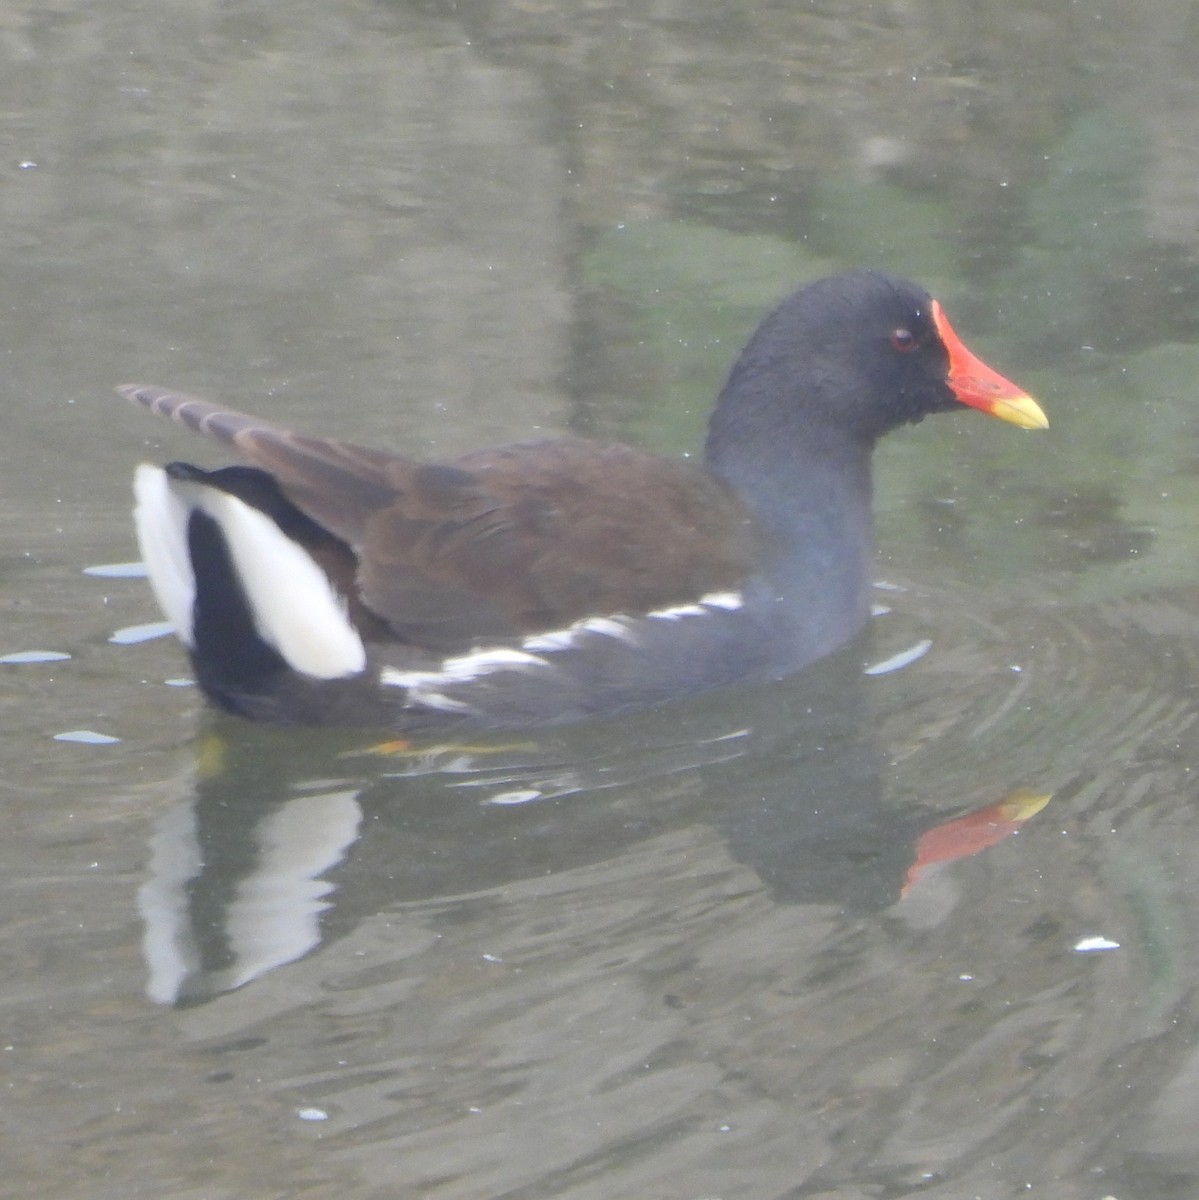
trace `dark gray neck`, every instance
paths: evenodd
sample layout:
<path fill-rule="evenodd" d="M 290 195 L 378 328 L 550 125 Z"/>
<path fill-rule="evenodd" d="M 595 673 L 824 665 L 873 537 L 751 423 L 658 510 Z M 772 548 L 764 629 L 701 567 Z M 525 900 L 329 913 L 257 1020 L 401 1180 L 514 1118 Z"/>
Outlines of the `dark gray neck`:
<path fill-rule="evenodd" d="M 753 588 L 753 602 L 782 622 L 797 666 L 831 651 L 852 637 L 868 618 L 872 580 L 873 523 L 872 519 L 871 446 L 841 434 L 804 429 L 800 438 L 780 431 L 768 438 L 709 439 L 708 467 L 724 478 L 755 511 L 767 539 L 763 573 Z"/>

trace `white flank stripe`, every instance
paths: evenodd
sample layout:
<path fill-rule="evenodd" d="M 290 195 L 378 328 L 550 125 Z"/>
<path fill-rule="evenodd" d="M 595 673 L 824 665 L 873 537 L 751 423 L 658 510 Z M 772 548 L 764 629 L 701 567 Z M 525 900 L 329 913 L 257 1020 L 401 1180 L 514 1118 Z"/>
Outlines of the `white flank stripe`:
<path fill-rule="evenodd" d="M 600 616 L 587 618 L 579 623 L 578 627 L 581 632 L 595 633 L 621 640 L 632 641 L 636 640 L 627 618 L 619 617 Z"/>
<path fill-rule="evenodd" d="M 321 567 L 295 542 L 282 533 L 271 519 L 237 498 L 213 488 L 198 486 L 186 488 L 194 497 L 194 504 L 218 522 L 226 539 L 236 571 L 246 593 L 259 635 L 276 649 L 294 670 L 321 679 L 339 678 L 362 671 L 367 661 L 363 642 L 349 621 L 343 601 L 335 592 Z"/>
<path fill-rule="evenodd" d="M 688 604 L 663 609 L 653 610 L 646 615 L 651 619 L 675 621 L 689 616 L 705 615 L 709 610 L 699 604 Z"/>
<path fill-rule="evenodd" d="M 160 468 L 144 464 L 137 468 L 134 481 L 136 502 L 134 513 L 138 540 L 156 600 L 177 636 L 190 648 L 193 644 L 193 614 L 195 594 L 195 580 L 187 549 L 188 505 L 175 493 L 165 472 Z"/>
<path fill-rule="evenodd" d="M 428 670 L 404 670 L 392 667 L 384 668 L 380 674 L 381 685 L 409 689 L 409 702 L 451 712 L 471 710 L 470 705 L 446 693 L 455 687 L 503 670 L 521 670 L 553 666 L 552 658 L 556 653 L 568 650 L 587 635 L 608 637 L 633 645 L 638 645 L 638 625 L 646 619 L 672 620 L 711 615 L 713 608 L 731 611 L 741 608 L 743 601 L 739 592 L 708 593 L 695 603 L 654 610 L 640 617 L 619 614 L 583 618 L 562 629 L 547 631 L 524 638 L 519 647 L 496 647 L 480 649 L 468 654 L 444 660 L 437 668 Z"/>
<path fill-rule="evenodd" d="M 699 599 L 701 605 L 729 610 L 737 610 L 743 606 L 743 595 L 739 592 L 719 592 L 706 594 Z"/>
<path fill-rule="evenodd" d="M 685 617 L 709 615 L 712 609 L 721 609 L 727 611 L 734 611 L 743 607 L 743 598 L 740 592 L 716 592 L 706 594 L 693 603 L 683 604 L 649 611 L 646 616 L 655 619 L 675 620 Z"/>
<path fill-rule="evenodd" d="M 536 655 L 511 647 L 493 647 L 474 651 L 469 654 L 444 660 L 441 674 L 454 680 L 468 680 L 504 669 L 546 665 L 545 660 Z"/>
<path fill-rule="evenodd" d="M 578 632 L 574 627 L 551 631 L 545 633 L 531 636 L 524 639 L 521 644 L 525 650 L 535 652 L 550 652 L 567 648 L 573 643 Z"/>
<path fill-rule="evenodd" d="M 474 711 L 469 703 L 455 699 L 443 690 L 505 670 L 525 670 L 549 665 L 545 659 L 520 649 L 505 647 L 494 647 L 447 659 L 435 670 L 403 670 L 387 667 L 380 672 L 380 683 L 385 686 L 402 687 L 408 690 L 407 705 L 419 704 L 440 711 L 454 713 Z"/>
<path fill-rule="evenodd" d="M 506 669 L 518 669 L 536 666 L 549 666 L 545 659 L 520 649 L 505 647 L 494 647 L 476 651 L 469 654 L 445 659 L 437 669 L 404 671 L 396 668 L 385 668 L 380 675 L 380 680 L 384 685 L 420 689 L 467 682 Z"/>
<path fill-rule="evenodd" d="M 552 652 L 567 649 L 586 633 L 613 637 L 635 645 L 637 641 L 637 624 L 641 619 L 675 621 L 685 618 L 711 615 L 714 608 L 734 612 L 743 606 L 743 598 L 740 592 L 714 592 L 703 595 L 696 602 L 655 609 L 636 617 L 624 614 L 583 618 L 562 629 L 548 631 L 525 638 L 520 645 L 526 650 L 536 652 Z"/>

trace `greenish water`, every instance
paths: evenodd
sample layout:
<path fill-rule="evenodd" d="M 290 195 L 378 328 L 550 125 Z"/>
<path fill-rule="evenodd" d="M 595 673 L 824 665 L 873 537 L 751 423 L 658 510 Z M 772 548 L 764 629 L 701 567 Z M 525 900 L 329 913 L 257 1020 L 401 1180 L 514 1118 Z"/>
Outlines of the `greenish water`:
<path fill-rule="evenodd" d="M 1192 396 L 1199 358 L 1199 94 L 1192 6 L 817 3 L 792 6 L 343 3 L 0 4 L 0 206 L 7 250 L 0 279 L 5 527 L 0 535 L 0 657 L 5 731 L 2 941 L 6 1136 L 0 1195 L 652 1200 L 932 1197 L 1183 1200 L 1199 1190 L 1195 778 L 1199 430 Z M 224 399 L 297 427 L 427 455 L 571 429 L 692 452 L 729 361 L 766 306 L 800 281 L 857 263 L 904 272 L 932 287 L 971 346 L 1042 399 L 1053 426 L 1035 437 L 964 413 L 889 438 L 878 459 L 880 614 L 865 641 L 805 681 L 554 735 L 381 754 L 369 741 L 251 729 L 205 716 L 173 644 L 111 636 L 157 617 L 142 580 L 83 571 L 133 558 L 128 479 L 136 462 L 215 453 L 119 401 L 111 386 L 136 378 Z M 968 818 L 1026 795 L 1050 801 L 970 855 Z"/>

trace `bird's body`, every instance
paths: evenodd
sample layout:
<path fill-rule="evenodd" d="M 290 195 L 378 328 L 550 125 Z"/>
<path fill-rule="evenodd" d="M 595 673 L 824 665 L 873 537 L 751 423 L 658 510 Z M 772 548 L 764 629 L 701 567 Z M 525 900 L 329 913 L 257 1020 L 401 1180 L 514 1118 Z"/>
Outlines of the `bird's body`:
<path fill-rule="evenodd" d="M 898 425 L 969 403 L 1030 427 L 1046 423 L 1035 403 L 964 350 L 936 304 L 919 287 L 872 272 L 853 272 L 802 289 L 767 317 L 742 353 L 711 418 L 703 468 L 617 444 L 570 439 L 500 447 L 433 464 L 296 433 L 202 401 L 138 384 L 119 389 L 130 398 L 224 443 L 249 464 L 208 472 L 183 464 L 140 468 L 137 481 L 139 537 L 159 602 L 192 656 L 199 684 L 219 705 L 252 718 L 282 722 L 375 724 L 397 728 L 544 724 L 627 710 L 739 680 L 781 678 L 843 644 L 862 626 L 868 612 L 871 548 L 870 456 L 877 437 Z"/>

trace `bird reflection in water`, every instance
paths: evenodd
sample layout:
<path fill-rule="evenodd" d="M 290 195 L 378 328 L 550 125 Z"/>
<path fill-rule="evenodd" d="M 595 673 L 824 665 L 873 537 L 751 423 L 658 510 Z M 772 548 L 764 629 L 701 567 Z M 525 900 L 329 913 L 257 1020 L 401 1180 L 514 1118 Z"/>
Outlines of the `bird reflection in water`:
<path fill-rule="evenodd" d="M 150 999 L 163 1004 L 203 1003 L 346 936 L 379 912 L 400 921 L 405 907 L 500 891 L 515 883 L 614 861 L 655 838 L 704 826 L 722 838 L 731 861 L 751 868 L 777 904 L 825 906 L 853 921 L 897 903 L 936 865 L 977 853 L 1019 829 L 1049 798 L 1019 791 L 947 822 L 941 810 L 901 808 L 887 800 L 862 667 L 865 638 L 844 651 L 785 683 L 742 688 L 629 718 L 551 731 L 530 739 L 423 746 L 343 733 L 279 730 L 215 716 L 198 754 L 194 794 L 163 815 L 152 842 L 148 878 L 139 893 Z"/>

